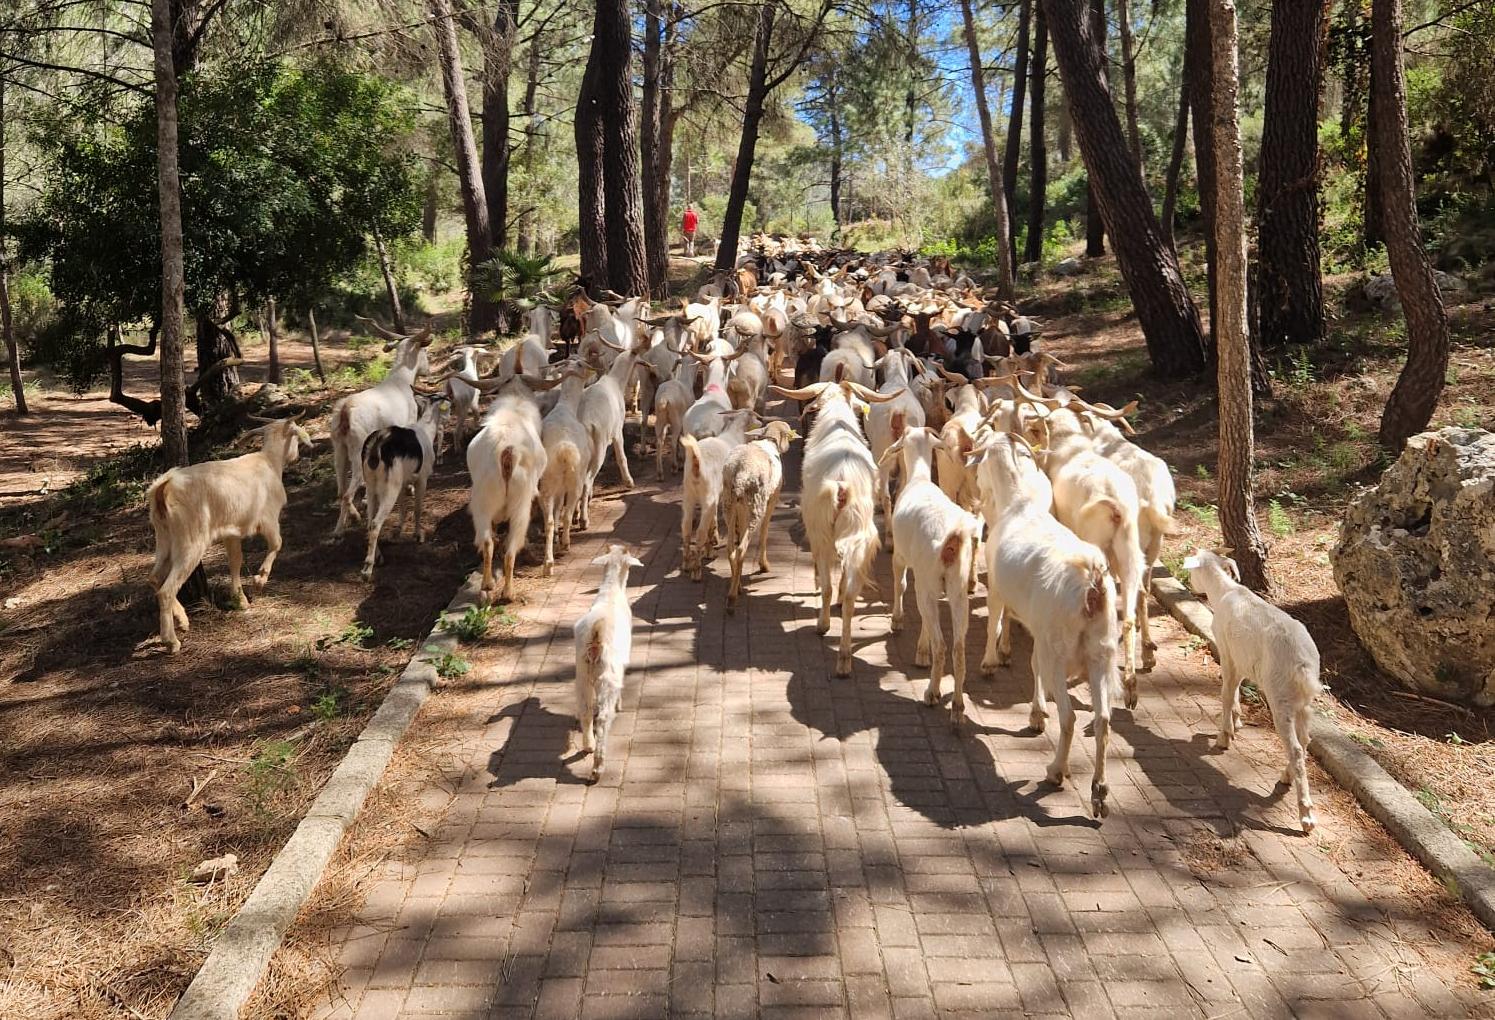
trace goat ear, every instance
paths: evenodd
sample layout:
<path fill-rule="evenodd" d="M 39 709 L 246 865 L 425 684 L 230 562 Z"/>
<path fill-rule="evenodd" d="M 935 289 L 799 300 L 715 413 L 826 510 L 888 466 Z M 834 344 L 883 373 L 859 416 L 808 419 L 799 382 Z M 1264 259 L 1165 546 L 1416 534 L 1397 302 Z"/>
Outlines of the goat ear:
<path fill-rule="evenodd" d="M 610 562 L 611 557 L 611 553 L 603 553 L 591 560 L 591 565 L 605 565 Z"/>
<path fill-rule="evenodd" d="M 626 558 L 626 563 L 631 567 L 643 568 L 644 564 L 640 559 L 632 555 L 628 555 Z"/>
<path fill-rule="evenodd" d="M 1182 564 L 1183 569 L 1188 570 L 1192 570 L 1200 568 L 1203 564 L 1201 557 L 1196 553 L 1186 557 Z"/>

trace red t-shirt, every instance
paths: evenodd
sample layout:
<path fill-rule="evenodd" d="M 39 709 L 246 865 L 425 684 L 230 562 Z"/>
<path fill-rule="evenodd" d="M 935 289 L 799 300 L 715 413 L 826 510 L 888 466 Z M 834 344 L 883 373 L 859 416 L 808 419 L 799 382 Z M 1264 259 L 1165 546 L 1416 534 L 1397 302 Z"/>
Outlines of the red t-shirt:
<path fill-rule="evenodd" d="M 692 234 L 696 232 L 698 221 L 697 214 L 691 209 L 687 209 L 684 214 L 683 221 L 683 232 L 686 234 Z"/>

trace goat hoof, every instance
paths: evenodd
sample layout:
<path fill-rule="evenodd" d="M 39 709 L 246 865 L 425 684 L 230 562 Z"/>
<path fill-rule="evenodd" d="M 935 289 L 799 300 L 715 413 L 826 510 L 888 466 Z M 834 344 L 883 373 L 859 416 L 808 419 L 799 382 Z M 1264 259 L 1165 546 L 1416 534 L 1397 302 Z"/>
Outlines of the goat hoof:
<path fill-rule="evenodd" d="M 1109 810 L 1106 801 L 1109 792 L 1106 784 L 1093 784 L 1092 791 L 1092 813 L 1098 819 L 1103 819 L 1108 816 Z"/>
<path fill-rule="evenodd" d="M 1128 710 L 1135 710 L 1139 700 L 1137 692 L 1134 690 L 1126 691 L 1125 700 L 1125 705 Z"/>
<path fill-rule="evenodd" d="M 1314 830 L 1316 826 L 1316 820 L 1314 815 L 1311 810 L 1301 816 L 1300 820 L 1303 831 L 1305 835 L 1310 835 Z"/>
<path fill-rule="evenodd" d="M 842 662 L 838 660 L 834 675 L 839 678 L 849 678 L 852 674 L 852 669 L 850 661 Z"/>
<path fill-rule="evenodd" d="M 542 567 L 541 576 L 547 578 L 552 576 L 553 566 L 553 562 L 546 562 Z"/>
<path fill-rule="evenodd" d="M 178 640 L 168 641 L 163 643 L 167 654 L 171 655 L 175 655 L 179 653 L 181 648 L 181 642 Z"/>
<path fill-rule="evenodd" d="M 962 732 L 964 721 L 964 712 L 963 708 L 958 708 L 952 705 L 950 722 L 952 731 L 958 735 Z"/>
<path fill-rule="evenodd" d="M 921 651 L 916 649 L 914 660 L 914 665 L 920 667 L 929 667 L 931 664 L 931 658 L 930 654 L 927 650 Z"/>
<path fill-rule="evenodd" d="M 901 631 L 903 624 L 903 620 L 901 616 L 890 617 L 889 631 L 895 633 Z"/>
<path fill-rule="evenodd" d="M 989 676 L 993 675 L 998 671 L 999 667 L 998 663 L 993 660 L 983 659 L 980 665 L 980 671 L 985 676 Z"/>
<path fill-rule="evenodd" d="M 939 692 L 931 686 L 927 688 L 923 699 L 926 705 L 933 707 L 938 705 L 941 700 Z"/>
<path fill-rule="evenodd" d="M 817 634 L 824 636 L 829 633 L 830 628 L 830 624 L 817 622 L 816 629 Z"/>

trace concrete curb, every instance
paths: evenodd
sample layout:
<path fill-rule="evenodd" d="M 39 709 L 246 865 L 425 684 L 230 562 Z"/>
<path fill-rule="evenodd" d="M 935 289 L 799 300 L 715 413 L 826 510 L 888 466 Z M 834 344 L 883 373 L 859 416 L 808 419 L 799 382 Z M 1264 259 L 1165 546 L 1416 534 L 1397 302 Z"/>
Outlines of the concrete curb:
<path fill-rule="evenodd" d="M 1377 819 L 1407 851 L 1423 863 L 1450 891 L 1462 898 L 1483 925 L 1495 932 L 1495 871 L 1385 770 L 1331 719 L 1316 717 L 1309 751 L 1332 777 L 1355 796 L 1368 813 Z M 1215 653 L 1211 611 L 1174 578 L 1159 568 L 1154 574 L 1151 589 L 1155 597 L 1188 631 L 1206 641 Z"/>
<path fill-rule="evenodd" d="M 263 975 L 291 922 L 309 897 L 345 833 L 388 764 L 397 745 L 431 691 L 437 676 L 435 662 L 456 649 L 457 638 L 440 630 L 441 621 L 478 604 L 479 575 L 473 574 L 466 579 L 380 706 L 240 909 L 221 933 L 203 964 L 170 1014 L 171 1020 L 230 1020 L 237 1017 Z"/>

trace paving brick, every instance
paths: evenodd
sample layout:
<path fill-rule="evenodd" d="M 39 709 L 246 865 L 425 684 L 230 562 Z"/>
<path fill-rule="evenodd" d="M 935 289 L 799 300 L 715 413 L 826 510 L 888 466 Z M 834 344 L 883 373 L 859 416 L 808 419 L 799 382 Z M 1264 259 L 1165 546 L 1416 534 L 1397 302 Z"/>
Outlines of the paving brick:
<path fill-rule="evenodd" d="M 1014 737 L 1027 723 L 1026 651 L 993 678 L 972 675 L 967 701 L 974 731 L 959 736 L 920 703 L 926 678 L 909 670 L 918 623 L 889 643 L 884 604 L 856 614 L 854 677 L 832 679 L 833 642 L 814 633 L 809 557 L 796 540 L 797 495 L 788 492 L 769 532 L 774 571 L 754 577 L 737 616 L 721 614 L 721 558 L 702 586 L 678 578 L 678 481 L 659 491 L 643 480 L 634 494 L 596 499 L 593 522 L 546 583 L 521 570 L 528 601 L 516 604 L 516 637 L 471 648 L 482 696 L 452 692 L 455 760 L 415 796 L 436 818 L 411 858 L 383 867 L 357 918 L 336 939 L 346 1002 L 326 1001 L 326 1020 L 407 1015 L 562 1018 L 665 1016 L 927 1018 L 956 1013 L 993 1018 L 1232 1016 L 1459 1016 L 1481 1009 L 1461 974 L 1429 966 L 1419 905 L 1378 875 L 1402 860 L 1348 824 L 1333 858 L 1293 831 L 1285 803 L 1262 804 L 1281 752 L 1269 727 L 1246 727 L 1231 754 L 1199 757 L 1219 687 L 1215 668 L 1186 653 L 1181 629 L 1155 613 L 1158 661 L 1138 711 L 1118 714 L 1112 749 L 1113 814 L 1097 829 L 1081 812 L 1088 742 L 1075 742 L 1076 790 L 1039 787 L 1056 736 Z M 588 787 L 564 758 L 572 736 L 570 623 L 585 609 L 598 582 L 589 560 L 614 536 L 639 548 L 647 566 L 634 577 L 635 651 L 602 782 Z M 1190 874 L 1189 846 L 1237 830 L 1244 856 L 1209 873 Z M 1386 918 L 1404 950 L 1368 940 Z M 967 652 L 976 663 L 986 631 L 978 621 Z M 1394 993 L 1381 978 L 1394 966 L 1407 968 Z M 885 557 L 874 580 L 888 582 Z"/>

